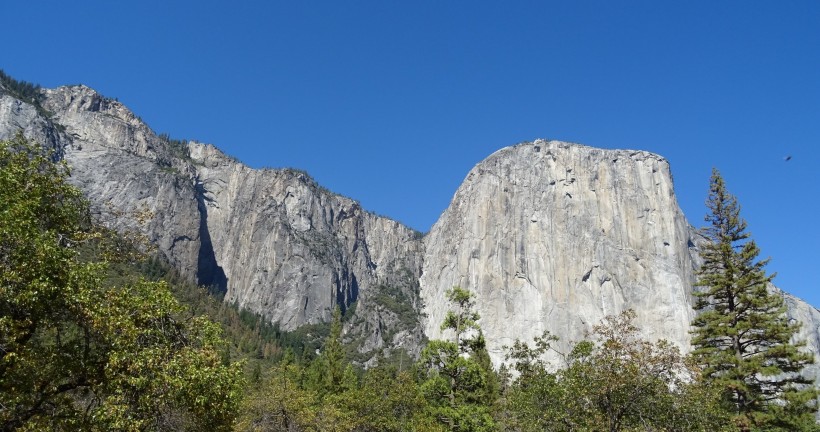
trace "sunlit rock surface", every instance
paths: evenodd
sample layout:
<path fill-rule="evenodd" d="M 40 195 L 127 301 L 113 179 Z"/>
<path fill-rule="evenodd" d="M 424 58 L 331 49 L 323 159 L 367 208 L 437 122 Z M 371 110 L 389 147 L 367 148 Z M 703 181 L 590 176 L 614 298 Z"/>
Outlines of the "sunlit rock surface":
<path fill-rule="evenodd" d="M 528 341 L 546 330 L 561 337 L 564 350 L 570 341 L 577 341 L 605 316 L 632 308 L 638 312 L 637 322 L 647 337 L 668 339 L 683 347 L 689 344 L 688 328 L 693 315 L 690 293 L 695 267 L 694 235 L 676 202 L 668 162 L 660 156 L 640 151 L 603 150 L 564 142 L 541 140 L 500 150 L 473 168 L 457 191 L 452 202 L 426 238 L 423 273 L 420 281 L 429 319 L 424 331 L 432 338 L 439 336 L 438 324 L 446 313 L 445 290 L 456 284 L 475 293 L 490 353 L 497 364 L 503 357 L 503 345 L 511 345 L 516 338 Z"/>

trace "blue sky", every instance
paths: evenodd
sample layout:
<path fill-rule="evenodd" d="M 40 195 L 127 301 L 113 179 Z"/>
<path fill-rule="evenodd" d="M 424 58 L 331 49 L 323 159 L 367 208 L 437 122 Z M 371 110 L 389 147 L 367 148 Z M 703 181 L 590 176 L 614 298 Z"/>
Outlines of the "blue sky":
<path fill-rule="evenodd" d="M 14 77 L 48 86 L 83 83 L 123 102 L 158 132 L 213 143 L 253 167 L 293 167 L 305 169 L 328 189 L 360 200 L 364 207 L 425 231 L 435 222 L 470 168 L 498 148 L 537 138 L 559 139 L 605 148 L 641 149 L 661 154 L 671 162 L 678 199 L 691 223 L 701 227 L 711 167 L 721 169 L 730 190 L 737 195 L 753 236 L 771 262 L 778 285 L 820 307 L 820 283 L 810 270 L 820 262 L 817 229 L 820 139 L 820 1 L 717 1 L 669 2 L 647 1 L 485 2 L 478 1 L 220 2 L 14 1 L 1 5 L 5 42 L 0 50 L 0 67 Z"/>

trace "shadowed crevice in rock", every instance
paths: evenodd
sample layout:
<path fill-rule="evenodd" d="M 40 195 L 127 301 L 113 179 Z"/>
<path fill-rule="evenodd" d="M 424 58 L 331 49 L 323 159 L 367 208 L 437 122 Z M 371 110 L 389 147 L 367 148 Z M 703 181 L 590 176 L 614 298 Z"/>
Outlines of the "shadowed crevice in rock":
<path fill-rule="evenodd" d="M 346 269 L 344 269 L 338 276 L 334 278 L 335 290 L 335 296 L 334 300 L 335 306 L 339 308 L 343 316 L 351 306 L 358 300 L 359 294 L 359 283 L 355 274 Z"/>
<path fill-rule="evenodd" d="M 203 184 L 198 181 L 195 186 L 197 203 L 200 219 L 199 229 L 200 243 L 197 266 L 197 279 L 198 283 L 207 287 L 210 292 L 223 296 L 227 290 L 227 277 L 222 267 L 218 265 L 215 255 L 208 225 L 207 207 L 206 203 L 207 199 L 205 195 L 206 191 Z"/>
<path fill-rule="evenodd" d="M 351 280 L 349 296 L 346 303 L 343 307 L 343 312 L 346 312 L 348 307 L 352 304 L 358 300 L 359 288 L 357 279 L 354 273 L 351 276 Z"/>

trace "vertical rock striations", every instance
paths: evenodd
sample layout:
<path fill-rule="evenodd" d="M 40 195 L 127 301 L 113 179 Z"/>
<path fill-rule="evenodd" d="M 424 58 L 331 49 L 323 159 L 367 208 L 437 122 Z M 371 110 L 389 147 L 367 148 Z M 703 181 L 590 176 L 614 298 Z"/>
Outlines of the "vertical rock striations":
<path fill-rule="evenodd" d="M 687 353 L 690 349 L 690 323 L 694 315 L 691 296 L 700 262 L 698 245 L 705 241 L 685 220 L 675 198 L 669 164 L 663 157 L 642 151 L 604 150 L 564 142 L 538 140 L 497 151 L 472 169 L 453 197 L 452 202 L 425 239 L 425 252 L 420 286 L 426 314 L 425 333 L 431 338 L 441 337 L 439 328 L 447 309 L 444 292 L 455 284 L 474 292 L 491 358 L 497 365 L 503 361 L 504 347 L 518 338 L 528 342 L 546 330 L 561 338 L 560 349 L 565 353 L 605 316 L 632 308 L 637 312 L 636 323 L 646 338 L 670 340 Z M 820 311 L 793 296 L 785 294 L 789 317 L 803 324 L 797 339 L 806 341 L 808 350 L 820 354 Z M 820 377 L 820 364 L 807 367 L 807 376 Z"/>
<path fill-rule="evenodd" d="M 85 192 L 91 201 L 92 209 L 102 222 L 120 231 L 141 231 L 183 276 L 192 280 L 196 274 L 200 245 L 199 219 L 195 189 L 189 179 L 191 170 L 182 153 L 167 140 L 159 137 L 121 103 L 102 96 L 86 86 L 72 86 L 43 91 L 42 105 L 63 128 L 70 141 L 64 151 L 66 160 L 72 168 L 72 181 Z M 133 216 L 143 211 L 149 211 L 155 216 L 146 226 L 139 226 Z"/>
<path fill-rule="evenodd" d="M 444 290 L 456 284 L 475 292 L 490 355 L 497 364 L 503 357 L 503 345 L 511 345 L 516 337 L 527 341 L 547 330 L 560 336 L 565 350 L 569 341 L 577 341 L 605 316 L 631 308 L 638 312 L 637 323 L 649 337 L 666 339 L 687 347 L 689 323 L 693 316 L 690 293 L 696 265 L 693 233 L 676 203 L 668 161 L 648 152 L 605 150 L 561 142 L 540 140 L 499 150 L 471 170 L 449 206 L 427 237 L 421 289 L 429 319 L 424 331 L 431 337 L 438 337 L 438 326 L 445 314 Z"/>
<path fill-rule="evenodd" d="M 420 268 L 420 244 L 413 231 L 396 222 L 364 211 L 357 201 L 331 193 L 320 187 L 305 173 L 295 170 L 254 170 L 228 158 L 213 146 L 191 143 L 190 153 L 196 172 L 197 189 L 201 192 L 206 224 L 216 261 L 221 267 L 227 280 L 225 300 L 266 316 L 286 329 L 293 329 L 303 324 L 327 321 L 335 304 L 345 309 L 360 299 L 364 292 L 381 284 L 389 284 L 404 270 L 417 279 Z"/>

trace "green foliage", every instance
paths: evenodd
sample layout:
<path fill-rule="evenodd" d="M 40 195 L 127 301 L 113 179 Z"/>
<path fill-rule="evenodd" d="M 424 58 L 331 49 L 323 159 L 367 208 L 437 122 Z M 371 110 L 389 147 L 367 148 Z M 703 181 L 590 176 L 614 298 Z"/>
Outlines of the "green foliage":
<path fill-rule="evenodd" d="M 186 306 L 191 315 L 203 315 L 220 324 L 223 329 L 226 339 L 232 343 L 233 358 L 243 359 L 249 362 L 249 371 L 253 372 L 258 362 L 263 363 L 258 367 L 265 369 L 282 360 L 289 354 L 296 360 L 308 362 L 314 358 L 330 332 L 330 323 L 323 323 L 306 325 L 292 331 L 284 331 L 275 323 L 271 323 L 263 316 L 245 309 L 240 309 L 237 304 L 223 303 L 220 292 L 215 292 L 181 279 L 172 268 L 159 257 L 153 257 L 139 261 L 134 265 L 116 266 L 117 272 L 131 278 L 140 277 L 156 281 L 166 281 L 175 297 Z"/>
<path fill-rule="evenodd" d="M 317 414 L 314 408 L 317 404 L 317 398 L 315 392 L 303 389 L 299 384 L 302 378 L 303 370 L 298 364 L 282 364 L 272 369 L 270 379 L 267 383 L 251 390 L 243 402 L 242 412 L 235 430 L 260 432 L 275 431 L 318 431 Z"/>
<path fill-rule="evenodd" d="M 790 323 L 785 313 L 786 309 L 782 296 L 769 291 L 768 287 L 774 275 L 766 275 L 764 267 L 769 260 L 757 260 L 759 249 L 746 231 L 747 225 L 740 215 L 740 208 L 735 197 L 728 192 L 723 179 L 717 170 L 713 170 L 707 204 L 710 212 L 706 217 L 709 226 L 703 231 L 710 242 L 703 247 L 701 254 L 704 262 L 699 271 L 698 285 L 704 289 L 694 294 L 698 298 L 695 308 L 699 313 L 692 324 L 694 356 L 703 367 L 704 377 L 722 389 L 725 406 L 736 414 L 735 420 L 741 428 L 780 428 L 784 430 L 802 430 L 808 425 L 814 427 L 814 414 L 817 410 L 816 391 L 810 385 L 812 381 L 799 374 L 802 369 L 813 362 L 813 355 L 800 350 L 806 342 L 792 342 L 800 323 Z"/>
<path fill-rule="evenodd" d="M 430 431 L 445 430 L 436 421 L 420 387 L 415 381 L 411 371 L 400 371 L 391 366 L 381 366 L 368 371 L 364 378 L 362 386 L 356 399 L 358 403 L 356 410 L 361 419 L 361 429 L 369 431 L 399 431 L 418 430 Z"/>
<path fill-rule="evenodd" d="M 376 292 L 372 300 L 377 304 L 396 314 L 399 320 L 399 326 L 396 328 L 412 328 L 416 326 L 418 322 L 418 313 L 414 307 L 411 300 L 399 287 L 381 284 L 376 287 Z M 386 332 L 384 334 L 385 341 L 392 339 L 393 334 Z"/>
<path fill-rule="evenodd" d="M 171 156 L 183 160 L 190 160 L 190 152 L 188 146 L 188 140 L 171 138 L 169 134 L 163 133 L 157 137 L 166 144 L 167 149 Z M 171 161 L 164 161 L 167 165 L 171 165 Z"/>
<path fill-rule="evenodd" d="M 243 431 L 323 431 L 327 430 L 350 431 L 440 431 L 450 429 L 442 422 L 443 416 L 451 418 L 464 430 L 491 430 L 492 419 L 480 392 L 474 391 L 465 400 L 473 401 L 473 405 L 464 405 L 453 408 L 430 399 L 430 388 L 441 380 L 432 379 L 420 384 L 414 379 L 427 374 L 413 370 L 398 370 L 385 359 L 379 357 L 379 366 L 368 370 L 360 382 L 347 360 L 341 337 L 342 324 L 341 313 L 337 309 L 318 357 L 309 362 L 298 363 L 287 359 L 270 369 L 268 377 L 252 388 L 249 396 L 245 400 L 237 429 Z M 480 364 L 466 359 L 459 359 L 469 364 L 465 367 L 472 380 L 484 381 L 485 374 Z M 459 391 L 459 397 L 467 394 Z M 449 347 L 454 348 L 456 344 L 450 343 Z M 461 357 L 450 354 L 454 359 Z M 467 381 L 458 382 L 468 385 Z"/>
<path fill-rule="evenodd" d="M 474 301 L 471 293 L 468 291 L 456 286 L 446 292 L 446 298 L 453 304 L 454 309 L 448 311 L 441 326 L 441 331 L 453 331 L 455 342 L 459 349 L 465 352 L 472 348 L 468 345 L 474 340 L 469 335 L 480 330 L 477 322 L 480 317 L 478 313 L 474 311 Z"/>
<path fill-rule="evenodd" d="M 184 308 L 171 295 L 166 284 L 139 280 L 115 287 L 108 284 L 106 262 L 83 262 L 77 248 L 105 240 L 91 226 L 87 205 L 79 191 L 66 182 L 68 171 L 63 163 L 53 163 L 50 156 L 18 135 L 13 141 L 0 143 L 0 322 L 0 427 L 4 430 L 14 429 L 47 430 L 202 430 L 229 430 L 239 405 L 241 381 L 239 365 L 225 365 L 221 354 L 224 344 L 217 326 L 202 318 L 184 319 Z"/>
<path fill-rule="evenodd" d="M 342 326 L 340 309 L 336 308 L 333 313 L 330 329 L 330 333 L 325 341 L 323 348 L 319 357 L 311 363 L 308 373 L 308 387 L 316 392 L 320 398 L 330 394 L 336 394 L 348 390 L 356 389 L 357 379 L 352 367 L 346 360 L 345 352 L 341 340 L 341 332 Z"/>
<path fill-rule="evenodd" d="M 515 430 L 529 431 L 544 430 L 570 431 L 575 430 L 609 430 L 706 431 L 721 430 L 727 418 L 718 405 L 717 394 L 698 380 L 698 371 L 684 360 L 677 348 L 664 341 L 650 343 L 637 338 L 637 329 L 632 323 L 635 313 L 629 310 L 621 315 L 608 317 L 600 324 L 594 327 L 593 341 L 580 341 L 567 357 L 568 367 L 552 373 L 542 359 L 556 339 L 548 334 L 536 339 L 535 349 L 517 341 L 510 351 L 509 357 L 519 375 L 506 393 L 507 415 L 506 423 Z"/>
<path fill-rule="evenodd" d="M 469 431 L 482 431 L 493 430 L 495 426 L 491 413 L 491 404 L 493 399 L 490 373 L 492 369 L 487 370 L 487 361 L 479 362 L 482 350 L 486 356 L 483 336 L 477 323 L 479 316 L 473 309 L 474 303 L 470 292 L 459 287 L 454 287 L 447 291 L 447 297 L 453 305 L 453 309 L 448 312 L 441 327 L 443 331 L 450 331 L 453 335 L 453 340 L 433 340 L 423 349 L 418 364 L 422 392 L 432 406 L 435 416 L 441 424 L 447 426 L 450 430 Z"/>
<path fill-rule="evenodd" d="M 411 430 L 426 431 L 444 430 L 435 422 L 430 408 L 411 372 L 399 371 L 390 367 L 379 367 L 369 370 L 360 386 L 350 365 L 338 360 L 340 353 L 339 347 L 333 348 L 338 332 L 333 328 L 321 355 L 307 366 L 285 360 L 272 368 L 269 380 L 253 388 L 246 399 L 236 430 L 245 431 L 405 431 Z"/>
<path fill-rule="evenodd" d="M 24 81 L 19 81 L 8 75 L 2 70 L 0 70 L 0 85 L 10 92 L 14 97 L 37 107 L 40 107 L 40 101 L 42 97 L 41 92 L 41 87 L 39 84 L 35 84 Z"/>
<path fill-rule="evenodd" d="M 224 364 L 222 353 L 223 343 L 219 327 L 201 316 L 185 323 L 177 319 L 183 309 L 162 283 L 142 283 L 109 292 L 106 299 L 96 299 L 102 306 L 95 320 L 104 325 L 103 333 L 116 335 L 110 343 L 113 349 L 108 352 L 105 368 L 106 379 L 99 394 L 104 394 L 95 420 L 104 422 L 107 429 L 198 429 L 206 426 L 210 429 L 229 429 L 238 405 L 241 386 L 241 370 L 238 365 L 230 366 Z M 158 406 L 173 409 L 167 417 L 156 420 Z"/>

